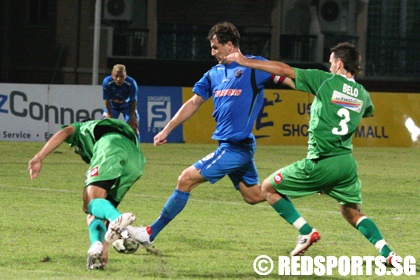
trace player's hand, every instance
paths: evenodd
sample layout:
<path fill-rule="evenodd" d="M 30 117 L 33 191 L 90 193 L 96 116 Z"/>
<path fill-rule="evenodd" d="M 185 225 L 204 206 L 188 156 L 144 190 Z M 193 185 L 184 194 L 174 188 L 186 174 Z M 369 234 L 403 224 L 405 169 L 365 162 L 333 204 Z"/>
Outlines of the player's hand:
<path fill-rule="evenodd" d="M 104 117 L 105 119 L 112 118 L 112 113 L 108 113 L 104 114 Z"/>
<path fill-rule="evenodd" d="M 156 136 L 155 134 L 154 141 L 154 146 L 159 146 L 165 144 L 167 141 L 167 136 L 168 136 L 166 132 L 165 133 L 163 129 L 162 131 L 160 131 Z"/>
<path fill-rule="evenodd" d="M 28 168 L 31 180 L 37 178 L 41 170 L 42 166 L 42 162 L 37 155 L 30 160 L 28 164 Z"/>
<path fill-rule="evenodd" d="M 236 62 L 239 64 L 241 64 L 242 61 L 246 59 L 246 58 L 242 53 L 238 52 L 235 52 L 228 55 L 224 58 L 224 61 L 225 63 Z"/>
<path fill-rule="evenodd" d="M 139 124 L 137 119 L 135 118 L 130 118 L 127 123 L 128 123 L 128 125 L 132 128 L 134 132 L 138 134 L 139 132 L 138 133 L 138 128 Z"/>
<path fill-rule="evenodd" d="M 108 242 L 104 242 L 103 245 L 103 251 L 101 259 L 102 257 L 102 264 L 104 268 L 107 266 L 108 260 L 108 254 L 109 244 Z"/>

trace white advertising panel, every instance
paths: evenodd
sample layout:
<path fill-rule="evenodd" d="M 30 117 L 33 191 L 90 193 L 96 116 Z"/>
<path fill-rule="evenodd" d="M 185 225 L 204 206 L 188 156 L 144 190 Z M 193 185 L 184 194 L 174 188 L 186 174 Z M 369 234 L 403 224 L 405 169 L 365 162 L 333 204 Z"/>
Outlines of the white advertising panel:
<path fill-rule="evenodd" d="M 73 85 L 47 85 L 25 84 L 4 84 L 0 83 L 0 141 L 45 141 L 53 134 L 60 129 L 61 125 L 68 124 L 75 121 L 81 121 L 88 118 L 95 119 L 100 119 L 102 115 L 103 104 L 101 86 Z"/>

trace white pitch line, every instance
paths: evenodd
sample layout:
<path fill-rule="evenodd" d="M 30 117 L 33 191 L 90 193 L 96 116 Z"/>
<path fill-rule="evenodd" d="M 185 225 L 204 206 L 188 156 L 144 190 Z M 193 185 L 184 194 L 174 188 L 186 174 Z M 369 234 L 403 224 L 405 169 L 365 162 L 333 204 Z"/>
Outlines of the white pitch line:
<path fill-rule="evenodd" d="M 249 205 L 244 202 L 230 202 L 226 201 L 208 200 L 194 198 L 190 198 L 189 201 L 208 203 L 218 204 L 231 205 L 249 207 L 254 207 L 271 208 L 271 206 L 265 203 L 262 203 L 254 205 Z M 57 189 L 32 187 L 26 187 L 20 186 L 14 187 L 0 184 L 0 188 L 10 188 L 26 190 L 37 191 L 55 192 L 60 193 L 80 193 L 83 191 Z M 311 211 L 311 212 L 315 211 L 319 213 L 336 214 L 340 215 L 340 211 L 332 211 L 320 210 L 304 208 L 296 208 L 300 211 L 308 212 Z M 161 196 L 145 195 L 132 192 L 128 192 L 130 196 L 144 197 L 146 198 L 161 199 Z"/>

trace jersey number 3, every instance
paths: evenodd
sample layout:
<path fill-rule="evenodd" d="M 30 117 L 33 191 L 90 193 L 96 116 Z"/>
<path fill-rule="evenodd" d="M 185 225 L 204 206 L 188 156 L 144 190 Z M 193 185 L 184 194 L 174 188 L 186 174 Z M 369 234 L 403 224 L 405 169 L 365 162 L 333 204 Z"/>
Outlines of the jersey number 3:
<path fill-rule="evenodd" d="M 349 129 L 347 124 L 350 120 L 350 114 L 348 110 L 344 108 L 340 108 L 342 109 L 338 110 L 337 115 L 342 118 L 342 119 L 339 124 L 339 129 L 338 127 L 334 127 L 332 130 L 332 133 L 336 135 L 343 135 L 347 134 Z"/>

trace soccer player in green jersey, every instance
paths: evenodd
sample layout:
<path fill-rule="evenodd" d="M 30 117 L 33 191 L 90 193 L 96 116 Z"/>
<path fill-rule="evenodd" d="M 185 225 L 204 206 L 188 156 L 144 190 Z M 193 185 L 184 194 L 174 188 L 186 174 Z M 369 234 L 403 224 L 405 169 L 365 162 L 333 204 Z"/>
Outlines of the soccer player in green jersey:
<path fill-rule="evenodd" d="M 138 138 L 129 125 L 116 119 L 109 118 L 102 120 L 91 120 L 84 122 L 76 122 L 67 126 L 63 126 L 61 130 L 54 134 L 38 153 L 29 161 L 28 168 L 31 179 L 37 178 L 42 168 L 42 162 L 47 156 L 64 142 L 68 143 L 82 158 L 89 166 L 86 176 L 85 186 L 83 194 L 83 211 L 88 214 L 87 221 L 91 244 L 88 252 L 87 269 L 97 269 L 106 266 L 109 243 L 111 243 L 120 237 L 120 232 L 135 220 L 135 216 L 131 213 L 121 214 L 116 208 L 133 184 L 142 176 L 145 163 L 145 159 L 139 147 Z M 108 229 L 105 227 L 109 222 Z"/>
<path fill-rule="evenodd" d="M 355 130 L 362 118 L 372 116 L 374 108 L 369 94 L 362 85 L 358 84 L 354 78 L 361 72 L 359 51 L 348 42 L 339 44 L 332 48 L 329 61 L 330 65 L 330 73 L 324 71 L 313 69 L 306 70 L 292 67 L 282 62 L 255 60 L 249 59 L 238 52 L 227 56 L 226 61 L 230 62 L 234 61 L 244 66 L 291 78 L 295 81 L 296 89 L 313 94 L 315 98 L 311 107 L 308 133 L 309 137 L 307 157 L 276 171 L 263 182 L 262 189 L 267 201 L 285 220 L 296 228 L 300 234 L 296 248 L 291 252 L 292 256 L 301 255 L 314 243 L 320 239 L 320 235 L 316 229 L 310 226 L 295 208 L 290 199 L 322 192 L 337 200 L 340 204 L 340 210 L 343 217 L 372 243 L 386 259 L 387 263 L 391 264 L 391 258 L 396 255 L 384 239 L 376 224 L 361 212 L 362 197 L 361 192 L 361 183 L 357 171 L 357 164 L 352 154 L 352 137 Z"/>

